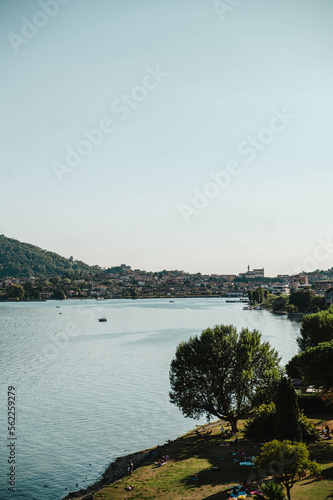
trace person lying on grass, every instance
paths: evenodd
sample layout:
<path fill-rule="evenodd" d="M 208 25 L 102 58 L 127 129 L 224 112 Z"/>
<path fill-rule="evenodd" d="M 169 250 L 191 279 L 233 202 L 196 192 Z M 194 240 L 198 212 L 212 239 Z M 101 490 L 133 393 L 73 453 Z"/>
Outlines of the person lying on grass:
<path fill-rule="evenodd" d="M 168 459 L 169 459 L 169 455 L 165 455 L 167 456 L 163 456 L 160 462 L 154 462 L 154 465 L 158 467 L 159 467 L 166 464 Z"/>

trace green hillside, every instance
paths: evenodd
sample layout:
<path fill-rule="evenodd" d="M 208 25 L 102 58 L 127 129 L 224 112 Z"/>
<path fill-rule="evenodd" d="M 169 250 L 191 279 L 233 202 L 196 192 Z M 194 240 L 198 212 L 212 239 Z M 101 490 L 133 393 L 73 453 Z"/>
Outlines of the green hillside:
<path fill-rule="evenodd" d="M 99 266 L 90 266 L 81 261 L 76 261 L 71 257 L 68 259 L 57 254 L 40 248 L 34 245 L 26 243 L 0 235 L 0 279 L 8 276 L 17 277 L 22 277 L 33 276 L 37 277 L 53 275 L 62 275 L 67 272 L 72 274 L 87 273 L 94 273 L 102 271 Z"/>

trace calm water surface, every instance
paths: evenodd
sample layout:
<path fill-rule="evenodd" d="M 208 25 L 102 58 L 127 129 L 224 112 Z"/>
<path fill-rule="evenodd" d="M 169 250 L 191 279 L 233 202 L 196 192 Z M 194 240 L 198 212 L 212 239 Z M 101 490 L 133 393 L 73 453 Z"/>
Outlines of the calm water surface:
<path fill-rule="evenodd" d="M 163 443 L 193 428 L 198 422 L 184 417 L 168 400 L 169 384 L 169 366 L 178 344 L 208 327 L 223 323 L 258 330 L 280 353 L 284 364 L 297 352 L 296 339 L 299 332 L 299 324 L 290 322 L 284 317 L 275 316 L 265 311 L 243 311 L 243 305 L 216 299 L 175 299 L 173 303 L 167 299 L 84 301 L 76 301 L 10 304 L 0 302 L 0 378 L 1 382 L 0 401 L 1 442 L 0 463 L 0 499 L 57 500 L 78 487 L 84 487 L 94 482 L 111 462 L 118 456 Z M 17 396 L 16 493 L 9 492 L 5 474 L 9 473 L 7 439 L 7 389 L 8 385 L 15 386 Z M 109 320 L 104 323 L 97 322 L 102 315 Z"/>

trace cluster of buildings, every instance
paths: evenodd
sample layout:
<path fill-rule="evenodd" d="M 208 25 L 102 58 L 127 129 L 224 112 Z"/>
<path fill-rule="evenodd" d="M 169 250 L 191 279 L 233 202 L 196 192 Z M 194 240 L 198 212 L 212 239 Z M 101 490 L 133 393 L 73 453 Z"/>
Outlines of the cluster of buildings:
<path fill-rule="evenodd" d="M 25 291 L 25 298 L 49 299 L 53 297 L 55 290 L 62 290 L 67 298 L 116 298 L 161 297 L 229 296 L 246 296 L 248 291 L 261 287 L 276 295 L 280 294 L 287 295 L 293 290 L 312 289 L 317 295 L 324 295 L 333 285 L 333 272 L 324 272 L 293 275 L 294 276 L 280 275 L 274 278 L 265 277 L 264 268 L 250 270 L 249 265 L 247 271 L 238 275 L 228 274 L 220 274 L 202 275 L 201 273 L 191 274 L 180 271 L 147 272 L 137 269 L 132 270 L 129 266 L 123 265 L 105 270 L 101 274 L 59 277 L 47 276 L 40 278 L 31 277 L 23 278 L 7 277 L 0 284 L 0 298 L 6 296 L 6 291 L 10 285 L 21 285 Z"/>

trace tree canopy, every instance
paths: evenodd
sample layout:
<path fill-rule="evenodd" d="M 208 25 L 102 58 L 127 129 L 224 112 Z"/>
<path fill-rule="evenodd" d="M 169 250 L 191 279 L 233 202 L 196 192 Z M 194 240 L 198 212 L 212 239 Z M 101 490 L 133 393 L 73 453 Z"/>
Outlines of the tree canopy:
<path fill-rule="evenodd" d="M 60 300 L 64 300 L 66 297 L 64 290 L 59 289 L 55 289 L 53 293 L 51 298 L 53 299 Z"/>
<path fill-rule="evenodd" d="M 10 285 L 7 290 L 7 293 L 8 297 L 13 298 L 17 298 L 21 299 L 25 295 L 25 291 L 23 287 L 21 285 L 13 284 L 15 285 Z"/>
<path fill-rule="evenodd" d="M 285 367 L 286 368 L 286 372 L 290 379 L 297 378 L 302 378 L 302 375 L 300 371 L 299 364 L 299 354 L 296 354 L 289 360 Z"/>
<path fill-rule="evenodd" d="M 297 339 L 297 343 L 299 347 L 300 351 L 304 351 L 308 348 L 316 347 L 319 343 L 333 340 L 333 314 L 328 311 L 321 311 L 317 313 L 304 316 L 300 332 L 300 335 Z"/>
<path fill-rule="evenodd" d="M 306 350 L 297 356 L 297 365 L 302 375 L 307 383 L 318 387 L 322 387 L 327 390 L 333 388 L 333 340 L 326 342 L 322 342 L 315 347 L 306 349 Z"/>
<path fill-rule="evenodd" d="M 278 389 L 276 401 L 275 433 L 275 437 L 281 441 L 287 439 L 293 441 L 302 441 L 302 433 L 299 421 L 299 410 L 297 400 L 297 396 L 295 390 L 288 379 L 282 376 Z"/>
<path fill-rule="evenodd" d="M 312 301 L 314 297 L 314 292 L 310 289 L 306 289 L 308 290 L 297 290 L 291 293 L 289 297 L 289 303 L 292 305 L 296 306 L 300 312 L 308 311 L 311 307 Z"/>
<path fill-rule="evenodd" d="M 272 310 L 275 311 L 286 310 L 289 304 L 289 296 L 285 295 L 279 295 L 281 296 L 277 296 L 272 302 Z"/>
<path fill-rule="evenodd" d="M 258 391 L 268 388 L 272 380 L 280 378 L 279 356 L 277 351 L 271 347 L 269 343 L 261 341 L 261 334 L 255 330 L 242 329 L 239 334 L 233 325 L 219 325 L 205 330 L 199 336 L 192 337 L 178 346 L 175 357 L 171 362 L 170 373 L 171 390 L 170 395 L 170 401 L 178 406 L 185 416 L 195 418 L 206 415 L 208 419 L 212 416 L 227 420 L 231 423 L 233 430 L 237 431 L 237 420 L 247 412 L 252 406 Z"/>
<path fill-rule="evenodd" d="M 290 500 L 290 491 L 294 484 L 299 479 L 299 474 L 304 472 L 309 471 L 316 476 L 320 475 L 321 469 L 319 465 L 309 459 L 309 453 L 304 443 L 298 443 L 292 444 L 289 440 L 282 441 L 275 440 L 265 443 L 255 461 L 255 465 L 261 477 L 266 476 L 272 476 L 280 481 L 285 486 L 288 500 Z"/>
<path fill-rule="evenodd" d="M 268 290 L 264 289 L 261 286 L 256 289 L 252 290 L 249 290 L 248 293 L 249 301 L 251 302 L 260 303 L 264 302 L 267 298 L 269 294 Z"/>

